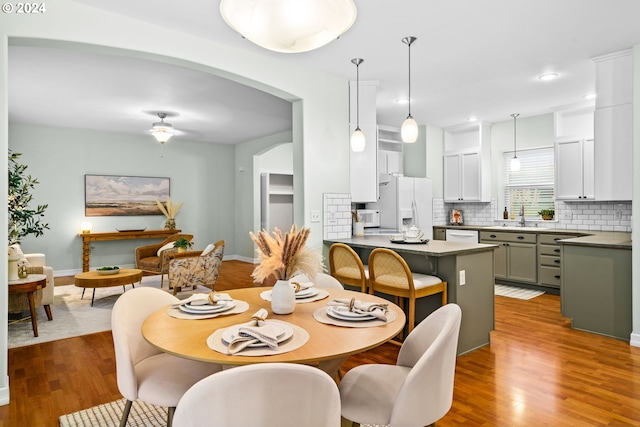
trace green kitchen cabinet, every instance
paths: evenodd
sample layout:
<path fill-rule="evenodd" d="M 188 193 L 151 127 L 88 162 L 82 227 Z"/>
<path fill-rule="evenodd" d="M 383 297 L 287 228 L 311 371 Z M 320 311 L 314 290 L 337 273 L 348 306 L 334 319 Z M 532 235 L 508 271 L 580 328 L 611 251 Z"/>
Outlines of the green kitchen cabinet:
<path fill-rule="evenodd" d="M 535 284 L 537 283 L 537 239 L 536 234 L 531 233 L 480 231 L 480 243 L 488 243 L 497 244 L 498 246 L 494 253 L 495 261 L 495 278 L 507 281 Z"/>

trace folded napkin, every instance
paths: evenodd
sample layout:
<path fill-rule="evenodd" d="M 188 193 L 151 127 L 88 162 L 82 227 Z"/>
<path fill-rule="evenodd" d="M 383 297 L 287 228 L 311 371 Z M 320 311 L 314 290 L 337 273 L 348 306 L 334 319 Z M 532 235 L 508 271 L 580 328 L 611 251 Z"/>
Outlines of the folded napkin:
<path fill-rule="evenodd" d="M 351 299 L 345 298 L 338 298 L 332 300 L 327 303 L 328 306 L 337 306 L 348 307 L 351 312 L 364 314 L 368 314 L 375 317 L 380 320 L 387 321 L 386 313 L 388 309 L 388 303 L 380 303 L 364 302 L 351 297 Z"/>
<path fill-rule="evenodd" d="M 261 342 L 266 344 L 271 350 L 278 350 L 278 333 L 282 329 L 270 325 L 265 321 L 268 315 L 267 309 L 259 309 L 252 317 L 252 321 L 245 325 L 239 327 L 238 332 L 238 336 L 231 341 L 228 346 L 228 354 L 235 354 L 243 350 L 250 345 Z"/>
<path fill-rule="evenodd" d="M 172 305 L 172 307 L 176 308 L 180 306 L 188 304 L 193 305 L 215 305 L 221 301 L 232 301 L 233 299 L 226 293 L 221 293 L 211 292 L 207 294 L 203 293 L 194 294 L 187 298 L 179 302 Z"/>
<path fill-rule="evenodd" d="M 304 282 L 292 281 L 291 284 L 295 287 L 295 291 L 296 293 L 307 290 L 308 289 L 314 286 L 314 282 Z"/>

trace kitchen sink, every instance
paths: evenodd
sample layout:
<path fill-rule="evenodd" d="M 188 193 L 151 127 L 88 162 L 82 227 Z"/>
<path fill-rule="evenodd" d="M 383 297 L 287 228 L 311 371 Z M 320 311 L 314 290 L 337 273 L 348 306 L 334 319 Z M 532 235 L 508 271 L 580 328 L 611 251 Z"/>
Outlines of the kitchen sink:
<path fill-rule="evenodd" d="M 482 228 L 485 228 L 483 229 L 498 230 L 520 231 L 525 230 L 544 230 L 549 229 L 545 227 L 529 226 L 521 227 L 523 226 L 487 226 Z"/>

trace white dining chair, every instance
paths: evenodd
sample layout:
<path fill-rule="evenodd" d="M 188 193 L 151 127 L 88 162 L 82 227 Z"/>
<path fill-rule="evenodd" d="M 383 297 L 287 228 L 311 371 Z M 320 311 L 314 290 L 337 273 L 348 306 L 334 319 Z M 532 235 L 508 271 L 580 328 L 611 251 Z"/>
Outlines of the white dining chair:
<path fill-rule="evenodd" d="M 420 323 L 415 328 L 407 337 L 401 348 L 395 365 L 375 364 L 360 365 L 348 371 L 340 381 L 341 409 L 343 418 L 359 424 L 390 425 L 394 427 L 406 427 L 425 426 L 433 424 L 448 412 L 452 404 L 457 348 L 462 313 L 460 307 L 453 302 L 436 310 Z"/>
<path fill-rule="evenodd" d="M 330 275 L 325 273 L 317 273 L 316 278 L 314 285 L 321 288 L 344 289 L 343 285 L 336 279 Z M 303 274 L 299 274 L 291 278 L 291 282 L 297 281 L 301 283 L 310 282 L 312 281 L 307 276 Z"/>
<path fill-rule="evenodd" d="M 175 412 L 174 427 L 201 427 L 207 425 L 230 427 L 262 426 L 267 427 L 340 427 L 340 399 L 336 383 L 329 375 L 316 368 L 306 365 L 287 363 L 261 363 L 241 366 L 214 374 L 200 381 L 187 391 L 179 402 Z"/>
<path fill-rule="evenodd" d="M 111 321 L 116 360 L 117 385 L 120 393 L 127 399 L 120 424 L 121 427 L 125 427 L 133 401 L 138 400 L 151 404 L 168 408 L 167 426 L 171 427 L 175 407 L 182 396 L 193 384 L 206 377 L 221 370 L 221 365 L 195 361 L 164 353 L 149 344 L 142 335 L 141 326 L 146 317 L 154 311 L 179 301 L 179 299 L 157 288 L 142 287 L 127 291 L 118 298 L 113 307 Z"/>

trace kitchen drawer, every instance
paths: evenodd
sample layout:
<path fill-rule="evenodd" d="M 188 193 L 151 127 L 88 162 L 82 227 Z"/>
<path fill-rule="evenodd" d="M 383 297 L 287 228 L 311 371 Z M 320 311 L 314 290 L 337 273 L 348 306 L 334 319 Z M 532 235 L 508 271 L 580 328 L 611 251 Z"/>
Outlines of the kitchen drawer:
<path fill-rule="evenodd" d="M 561 283 L 560 272 L 560 268 L 544 266 L 540 266 L 538 273 L 540 284 L 548 285 L 553 287 L 560 288 Z"/>
<path fill-rule="evenodd" d="M 537 237 L 535 233 L 519 233 L 487 231 L 480 231 L 480 241 L 491 241 L 513 242 L 524 243 L 530 243 L 535 244 L 537 241 Z"/>
<path fill-rule="evenodd" d="M 539 247 L 539 254 L 542 255 L 546 255 L 559 257 L 560 256 L 561 250 L 559 245 L 545 245 L 541 244 Z"/>
<path fill-rule="evenodd" d="M 552 234 L 544 234 L 544 233 L 539 235 L 539 242 L 542 244 L 552 244 L 550 245 L 556 244 L 558 240 L 566 239 L 571 238 L 577 237 L 576 235 Z"/>
<path fill-rule="evenodd" d="M 542 255 L 540 255 L 540 265 L 543 266 L 555 266 L 559 268 L 561 264 L 561 258 L 556 256 Z"/>

